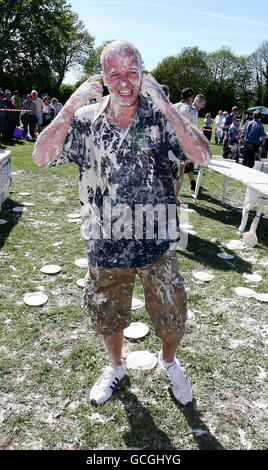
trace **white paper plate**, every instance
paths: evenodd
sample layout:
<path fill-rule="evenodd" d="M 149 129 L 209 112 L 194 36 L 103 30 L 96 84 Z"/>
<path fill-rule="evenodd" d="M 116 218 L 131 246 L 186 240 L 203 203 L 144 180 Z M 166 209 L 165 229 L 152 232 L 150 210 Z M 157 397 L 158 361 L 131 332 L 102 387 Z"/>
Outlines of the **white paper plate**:
<path fill-rule="evenodd" d="M 254 294 L 255 299 L 263 302 L 268 302 L 268 293 L 255 293 L 255 296 Z"/>
<path fill-rule="evenodd" d="M 85 279 L 83 278 L 81 278 L 77 280 L 76 283 L 78 286 L 84 288 L 85 286 Z"/>
<path fill-rule="evenodd" d="M 18 213 L 23 212 L 27 210 L 25 207 L 21 206 L 17 206 L 12 209 L 13 211 Z"/>
<path fill-rule="evenodd" d="M 256 273 L 251 273 L 253 274 L 247 273 L 243 273 L 243 277 L 248 280 L 252 282 L 257 282 L 257 283 L 262 281 L 262 276 Z"/>
<path fill-rule="evenodd" d="M 250 298 L 255 296 L 255 292 L 251 289 L 243 287 L 238 287 L 236 288 L 235 289 L 235 293 L 240 296 Z"/>
<path fill-rule="evenodd" d="M 180 224 L 180 228 L 184 229 L 189 230 L 193 229 L 193 225 L 185 223 L 186 224 Z"/>
<path fill-rule="evenodd" d="M 22 202 L 23 206 L 30 206 L 28 207 L 32 206 L 35 206 L 35 204 L 30 202 Z"/>
<path fill-rule="evenodd" d="M 48 299 L 47 295 L 42 292 L 34 292 L 32 293 L 28 293 L 24 295 L 23 300 L 25 304 L 32 306 L 40 306 L 46 303 Z"/>
<path fill-rule="evenodd" d="M 80 218 L 74 218 L 72 219 L 73 218 L 67 219 L 70 221 L 68 222 L 75 223 L 79 223 L 77 224 L 82 223 L 82 219 Z"/>
<path fill-rule="evenodd" d="M 200 272 L 193 272 L 193 276 L 197 279 L 202 281 L 207 282 L 212 280 L 214 276 L 212 274 L 202 271 L 198 271 Z"/>
<path fill-rule="evenodd" d="M 61 267 L 58 265 L 45 265 L 40 269 L 42 273 L 49 274 L 55 274 L 60 272 L 61 271 Z"/>
<path fill-rule="evenodd" d="M 194 312 L 193 312 L 190 310 L 188 310 L 187 313 L 187 321 L 191 322 L 195 321 L 195 316 Z"/>
<path fill-rule="evenodd" d="M 234 258 L 234 256 L 230 254 L 224 253 L 217 253 L 217 255 L 218 257 L 223 259 L 225 260 L 229 260 Z"/>
<path fill-rule="evenodd" d="M 247 231 L 243 236 L 243 242 L 248 246 L 252 248 L 257 244 L 258 240 L 258 239 L 255 233 L 250 231 Z"/>
<path fill-rule="evenodd" d="M 29 192 L 21 192 L 20 191 L 19 196 L 29 196 L 32 194 Z"/>
<path fill-rule="evenodd" d="M 149 332 L 149 328 L 146 324 L 139 322 L 134 322 L 130 324 L 130 326 L 125 329 L 124 330 L 124 336 L 128 337 L 126 338 L 136 339 L 144 337 Z"/>
<path fill-rule="evenodd" d="M 4 219 L 0 219 L 0 225 L 2 225 L 8 222 L 7 221 L 7 220 Z"/>
<path fill-rule="evenodd" d="M 132 302 L 131 309 L 135 310 L 138 309 L 139 309 L 144 307 L 145 303 L 144 301 L 138 298 L 134 297 L 132 298 Z"/>
<path fill-rule="evenodd" d="M 230 242 L 226 243 L 222 243 L 221 246 L 225 248 L 227 248 L 231 250 L 239 249 L 243 249 L 247 247 L 245 245 L 242 241 L 238 240 L 231 240 Z"/>
<path fill-rule="evenodd" d="M 157 359 L 155 355 L 147 351 L 134 351 L 127 356 L 126 361 L 126 365 L 128 369 L 146 370 L 151 369 L 155 367 L 157 363 Z"/>
<path fill-rule="evenodd" d="M 86 258 L 78 258 L 80 259 L 76 259 L 75 262 L 76 266 L 83 268 L 88 268 L 88 259 Z"/>
<path fill-rule="evenodd" d="M 72 213 L 67 215 L 68 218 L 73 219 L 79 219 L 81 216 L 81 214 L 77 212 L 78 213 Z"/>

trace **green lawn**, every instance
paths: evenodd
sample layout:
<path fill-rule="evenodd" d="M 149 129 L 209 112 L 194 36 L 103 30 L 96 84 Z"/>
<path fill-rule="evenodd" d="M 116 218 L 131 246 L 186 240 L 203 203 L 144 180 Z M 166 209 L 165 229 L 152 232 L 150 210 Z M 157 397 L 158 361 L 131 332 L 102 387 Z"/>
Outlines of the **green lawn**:
<path fill-rule="evenodd" d="M 100 408 L 92 408 L 89 402 L 89 391 L 106 362 L 102 340 L 94 334 L 82 305 L 82 289 L 76 285 L 76 280 L 84 276 L 86 271 L 74 265 L 74 259 L 85 256 L 79 225 L 69 222 L 66 215 L 79 209 L 77 182 L 77 168 L 73 165 L 43 170 L 33 165 L 31 158 L 33 144 L 25 141 L 6 146 L 12 151 L 12 186 L 9 200 L 4 203 L 0 218 L 9 220 L 7 224 L 0 225 L 1 237 L 1 313 L 0 372 L 1 376 L 0 449 L 194 449 L 267 449 L 267 439 L 264 414 L 267 409 L 266 378 L 264 351 L 267 343 L 267 305 L 252 298 L 238 297 L 233 290 L 238 286 L 250 287 L 259 293 L 268 291 L 267 273 L 268 221 L 268 209 L 267 204 L 257 232 L 259 240 L 255 248 L 233 252 L 235 258 L 227 263 L 216 256 L 222 250 L 220 243 L 239 238 L 236 232 L 240 222 L 245 186 L 235 181 L 228 181 L 227 206 L 220 205 L 222 176 L 205 169 L 202 183 L 203 189 L 196 205 L 193 204 L 188 177 L 184 178 L 181 197 L 195 212 L 187 214 L 180 212 L 181 220 L 193 225 L 196 235 L 189 235 L 188 247 L 177 251 L 180 270 L 184 277 L 188 295 L 189 308 L 193 314 L 187 322 L 186 332 L 179 353 L 180 359 L 191 381 L 195 398 L 193 404 L 183 407 L 174 400 L 159 367 L 149 371 L 129 371 L 114 393 L 112 399 Z M 133 311 L 133 321 L 143 321 L 151 327 L 145 339 L 136 342 L 124 340 L 124 357 L 133 350 L 148 350 L 158 355 L 159 345 L 146 312 L 142 309 Z M 42 289 L 48 296 L 48 302 L 43 307 L 29 307 L 23 303 L 24 293 Z M 208 270 L 214 276 L 212 282 L 200 283 L 193 278 L 192 271 Z M 54 276 L 43 275 L 39 268 L 48 263 L 62 266 L 61 273 Z M 264 279 L 258 284 L 247 283 L 243 272 L 258 272 Z M 13 212 L 12 208 L 26 201 L 35 203 L 19 216 Z M 134 294 L 139 297 L 144 296 L 141 284 L 137 279 Z M 32 196 L 18 196 L 21 191 L 30 191 Z M 249 224 L 256 212 L 251 211 Z M 222 148 L 215 146 L 214 154 Z"/>

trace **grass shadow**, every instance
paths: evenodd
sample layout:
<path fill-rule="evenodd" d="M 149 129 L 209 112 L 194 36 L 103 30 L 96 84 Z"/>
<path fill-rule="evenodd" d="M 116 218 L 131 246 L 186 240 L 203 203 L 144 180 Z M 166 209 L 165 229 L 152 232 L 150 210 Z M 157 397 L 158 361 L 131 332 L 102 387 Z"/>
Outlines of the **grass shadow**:
<path fill-rule="evenodd" d="M 13 147 L 18 144 L 20 145 L 24 145 L 25 143 L 26 142 L 21 139 L 17 139 L 15 138 L 11 140 L 3 140 L 0 144 L 0 149 L 6 150 L 9 146 Z"/>
<path fill-rule="evenodd" d="M 16 216 L 14 211 L 12 214 L 12 209 L 17 206 L 22 205 L 11 198 L 7 198 L 5 202 L 3 203 L 1 212 L 0 213 L 0 219 L 8 220 L 7 221 L 7 223 L 3 224 L 0 225 L 0 250 L 5 244 L 5 243 L 14 227 L 16 226 L 18 222 L 22 215 L 22 213 L 16 213 Z"/>
<path fill-rule="evenodd" d="M 172 394 L 171 390 L 169 390 L 170 396 L 172 400 L 180 412 L 182 412 L 185 417 L 192 432 L 194 440 L 195 440 L 200 450 L 224 450 L 224 448 L 201 419 L 201 414 L 196 405 L 196 401 L 194 398 L 193 402 L 185 406 L 179 404 Z"/>
<path fill-rule="evenodd" d="M 131 429 L 131 431 L 125 433 L 122 437 L 128 449 L 133 449 L 137 450 L 141 449 L 156 450 L 177 450 L 167 435 L 157 427 L 152 417 L 147 409 L 142 405 L 134 394 L 128 391 L 127 387 L 130 387 L 130 381 L 128 377 L 125 377 L 114 395 L 123 403 L 128 421 Z"/>
<path fill-rule="evenodd" d="M 217 253 L 224 251 L 219 247 L 217 242 L 213 243 L 212 242 L 198 237 L 194 235 L 190 235 L 188 241 L 186 249 L 182 250 L 177 250 L 178 256 L 183 256 L 189 259 L 197 262 L 204 265 L 217 270 L 227 271 L 233 271 L 242 272 L 246 271 L 251 272 L 252 264 L 246 261 L 237 254 L 238 253 L 231 250 L 226 250 L 235 257 L 230 261 L 226 261 L 218 257 Z"/>

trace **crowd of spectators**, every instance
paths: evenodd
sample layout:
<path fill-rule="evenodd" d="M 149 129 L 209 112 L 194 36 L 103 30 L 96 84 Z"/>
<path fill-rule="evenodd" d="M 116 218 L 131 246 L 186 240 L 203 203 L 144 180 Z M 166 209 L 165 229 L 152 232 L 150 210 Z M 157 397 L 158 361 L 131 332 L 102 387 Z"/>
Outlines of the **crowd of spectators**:
<path fill-rule="evenodd" d="M 14 136 L 19 136 L 28 140 L 35 141 L 37 137 L 47 125 L 51 123 L 52 119 L 58 114 L 62 107 L 62 105 L 55 96 L 52 100 L 49 96 L 44 96 L 40 99 L 36 90 L 32 90 L 32 92 L 26 95 L 20 96 L 17 90 L 13 93 L 7 89 L 4 91 L 0 88 L 0 140 L 11 140 Z"/>

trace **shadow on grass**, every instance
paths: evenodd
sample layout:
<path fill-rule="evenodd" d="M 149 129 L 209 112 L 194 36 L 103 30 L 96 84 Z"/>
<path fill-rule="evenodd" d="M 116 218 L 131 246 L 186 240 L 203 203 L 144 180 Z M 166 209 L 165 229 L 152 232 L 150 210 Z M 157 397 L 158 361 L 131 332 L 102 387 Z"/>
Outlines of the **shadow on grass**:
<path fill-rule="evenodd" d="M 229 226 L 233 225 L 237 230 L 241 223 L 242 215 L 242 210 L 239 210 L 230 204 L 227 203 L 223 204 L 219 200 L 208 194 L 201 193 L 198 197 L 197 203 L 192 202 L 192 197 L 187 195 L 183 196 L 183 200 L 190 199 L 190 201 L 184 201 L 188 204 L 189 208 L 193 208 L 199 215 L 209 219 L 213 219 L 221 223 Z M 268 219 L 262 216 L 261 217 L 257 231 L 258 241 L 268 247 L 268 240 L 266 235 L 268 231 Z M 247 225 L 245 231 L 249 230 L 252 222 L 256 214 L 256 210 L 250 210 Z M 218 209 L 210 206 L 205 206 L 198 203 L 198 201 L 206 201 L 210 204 L 212 204 L 221 208 L 222 209 Z"/>
<path fill-rule="evenodd" d="M 221 270 L 225 272 L 231 271 L 244 272 L 244 271 L 251 272 L 252 264 L 246 261 L 237 254 L 237 253 L 230 250 L 226 250 L 235 257 L 231 261 L 227 261 L 222 259 L 217 256 L 217 252 L 218 253 L 225 251 L 224 249 L 219 247 L 217 243 L 213 243 L 207 240 L 198 237 L 193 235 L 189 235 L 188 244 L 186 250 L 177 250 L 179 257 L 185 256 L 184 257 L 195 261 L 199 263 L 214 269 Z"/>
<path fill-rule="evenodd" d="M 167 435 L 157 427 L 149 412 L 139 401 L 135 395 L 127 391 L 126 387 L 130 387 L 130 380 L 126 376 L 117 391 L 117 398 L 121 400 L 124 406 L 126 414 L 131 430 L 131 431 L 125 433 L 122 437 L 128 449 L 137 449 L 164 450 L 162 449 L 176 450 L 174 446 Z"/>
<path fill-rule="evenodd" d="M 185 417 L 192 432 L 194 440 L 195 440 L 200 450 L 224 450 L 224 448 L 221 444 L 209 430 L 200 417 L 200 413 L 196 405 L 196 400 L 194 399 L 192 403 L 191 403 L 186 406 L 180 405 L 173 395 L 171 391 L 169 391 L 172 400 L 180 412 L 182 412 Z"/>
<path fill-rule="evenodd" d="M 5 243 L 14 227 L 16 226 L 22 214 L 23 213 L 17 213 L 17 215 L 11 210 L 15 207 L 21 205 L 21 204 L 17 202 L 10 198 L 9 198 L 2 204 L 2 209 L 0 213 L 0 219 L 8 220 L 7 221 L 7 223 L 3 224 L 0 225 L 0 250 L 5 244 Z"/>
<path fill-rule="evenodd" d="M 115 394 L 122 402 L 124 406 L 131 430 L 122 436 L 128 449 L 169 450 L 179 450 L 173 444 L 167 434 L 157 427 L 148 410 L 142 405 L 134 394 L 127 392 L 126 387 L 130 387 L 130 380 L 126 376 Z M 177 407 L 179 412 L 185 416 L 194 438 L 200 450 L 224 450 L 223 446 L 212 434 L 202 420 L 198 411 L 195 400 L 190 404 L 186 406 L 180 405 L 174 397 L 171 391 L 169 391 L 171 399 Z M 159 404 L 162 408 L 169 405 L 161 402 Z"/>

